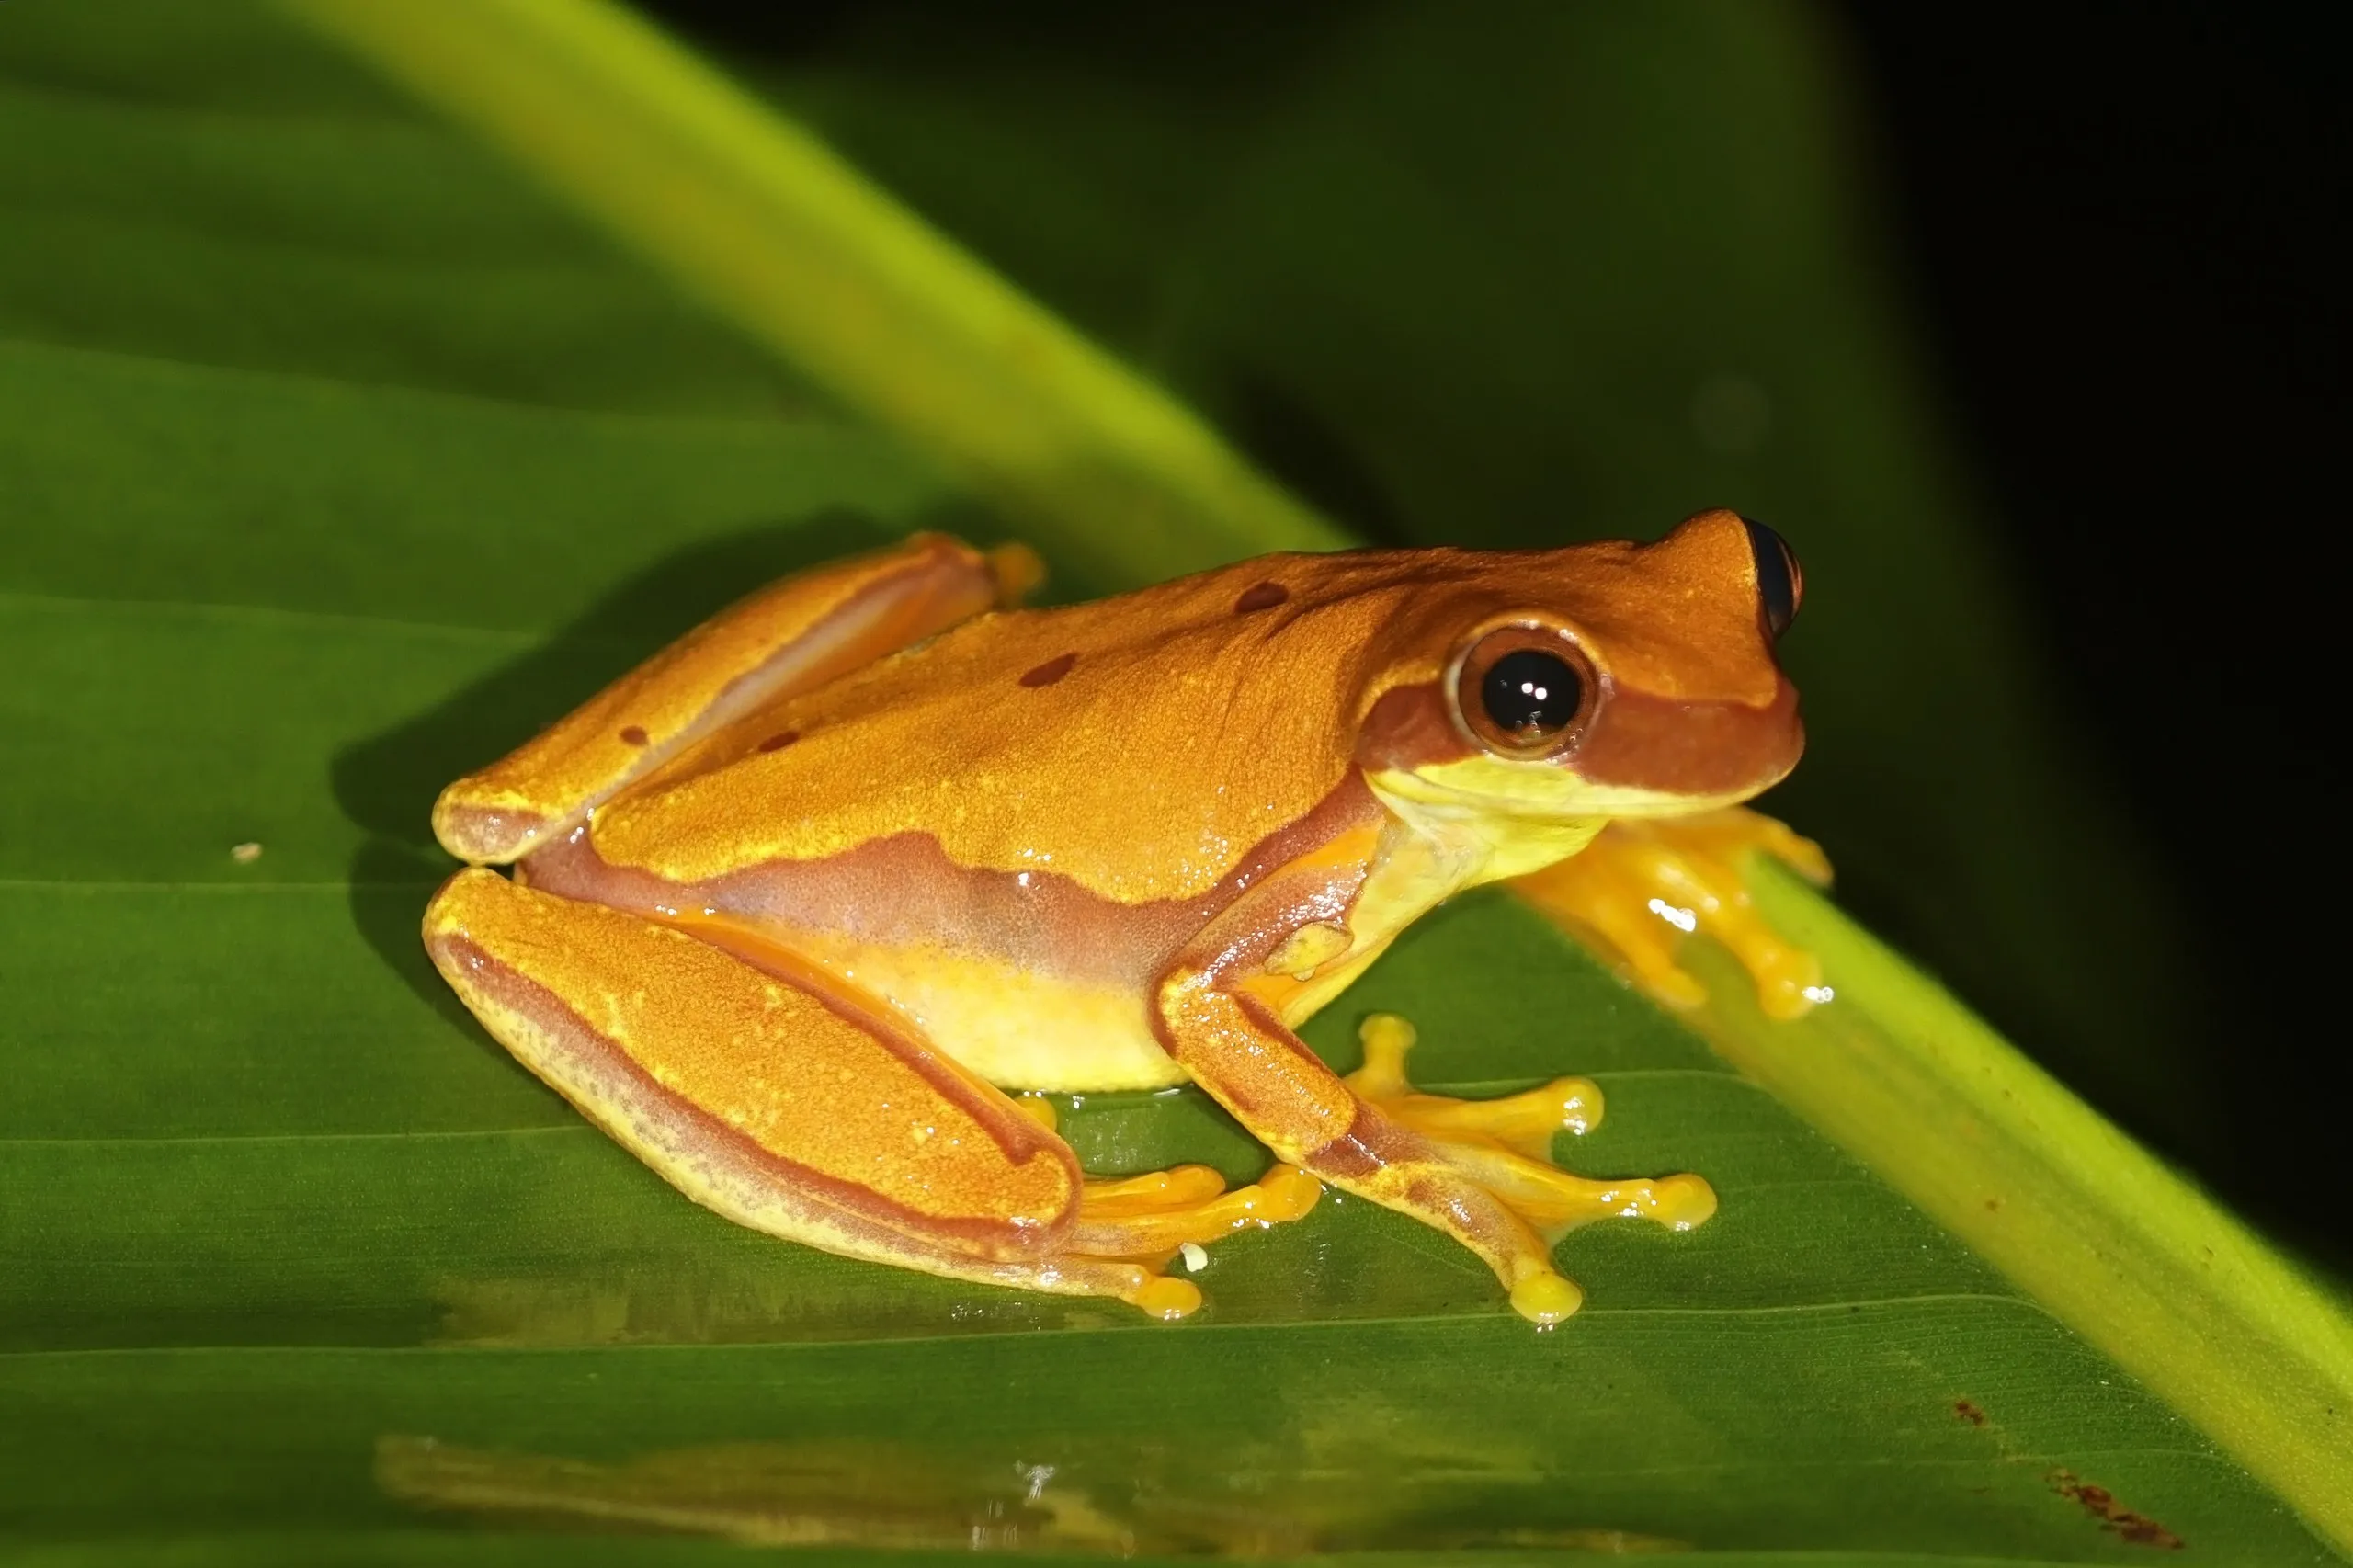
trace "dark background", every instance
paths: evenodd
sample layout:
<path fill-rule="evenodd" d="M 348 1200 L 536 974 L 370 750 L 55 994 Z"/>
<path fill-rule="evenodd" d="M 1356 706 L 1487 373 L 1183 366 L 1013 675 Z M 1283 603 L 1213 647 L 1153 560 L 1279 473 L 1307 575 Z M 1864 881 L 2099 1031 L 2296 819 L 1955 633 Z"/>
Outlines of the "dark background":
<path fill-rule="evenodd" d="M 2344 1008 L 2330 995 L 2345 966 L 2339 889 L 2347 871 L 2334 751 L 2348 617 L 2336 558 L 2347 511 L 2348 194 L 2353 137 L 2341 76 L 2353 15 L 2335 6 L 2138 5 L 1958 7 L 1860 5 L 1841 7 L 1868 112 L 1883 131 L 1874 172 L 1952 417 L 2007 529 L 2007 562 L 2070 718 L 2092 738 L 2108 800 L 2133 815 L 2177 886 L 2204 958 L 2198 1030 L 2225 1134 L 2205 1173 L 2246 1211 L 2343 1268 L 2353 1251 L 2343 1149 Z"/>
<path fill-rule="evenodd" d="M 2353 30 L 2345 10 L 2154 4 L 1943 7 L 1848 4 L 1823 11 L 1857 97 L 1867 205 L 1931 364 L 1932 381 L 2000 537 L 1990 542 L 2025 619 L 2058 716 L 2086 742 L 2098 798 L 2139 834 L 2188 920 L 2190 975 L 2166 978 L 2197 1016 L 2184 1028 L 2203 1104 L 2166 1123 L 2079 1085 L 2279 1236 L 2342 1271 L 2353 1257 L 2353 1222 L 2337 1148 L 2344 831 L 2324 752 L 2338 717 L 2336 640 L 2352 620 L 2331 552 L 2341 505 L 2335 474 L 2347 444 L 2347 114 L 2338 76 Z M 1137 49 L 1185 51 L 1211 31 L 1228 62 L 1314 48 L 1317 18 L 1345 6 L 1122 12 L 1032 3 L 989 21 L 1131 67 Z M 734 0 L 653 0 L 650 9 L 723 54 L 808 59 L 885 13 L 895 28 L 963 33 L 971 15 L 904 0 L 746 5 Z"/>

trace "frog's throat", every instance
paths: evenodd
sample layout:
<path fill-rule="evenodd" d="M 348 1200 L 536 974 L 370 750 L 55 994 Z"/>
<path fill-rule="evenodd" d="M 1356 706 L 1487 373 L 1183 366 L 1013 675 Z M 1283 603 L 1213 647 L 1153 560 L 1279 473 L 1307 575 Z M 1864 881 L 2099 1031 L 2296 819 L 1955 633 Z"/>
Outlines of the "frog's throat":
<path fill-rule="evenodd" d="M 1738 803 L 1756 792 L 1754 788 L 1701 796 L 1592 782 L 1553 764 L 1509 761 L 1483 755 L 1410 769 L 1390 769 L 1367 774 L 1367 784 L 1384 807 L 1416 834 L 1476 861 L 1459 885 L 1469 886 L 1526 874 L 1576 855 L 1614 818 L 1681 816 Z"/>

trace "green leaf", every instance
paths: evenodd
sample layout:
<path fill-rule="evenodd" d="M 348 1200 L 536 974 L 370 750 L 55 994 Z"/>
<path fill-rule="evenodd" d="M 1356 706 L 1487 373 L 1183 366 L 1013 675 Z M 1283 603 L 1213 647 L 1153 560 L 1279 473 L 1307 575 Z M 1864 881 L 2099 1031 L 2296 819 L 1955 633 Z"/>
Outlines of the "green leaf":
<path fill-rule="evenodd" d="M 754 581 L 922 525 L 993 538 L 1006 526 L 962 497 L 970 478 L 1049 538 L 1071 589 L 1322 527 L 1075 337 L 1025 377 L 949 327 L 892 345 L 958 366 L 1098 467 L 1023 469 L 985 438 L 1022 419 L 937 429 L 822 355 L 780 370 L 447 126 L 268 14 L 237 5 L 17 0 L 0 12 L 0 664 L 11 767 L 0 774 L 0 918 L 11 1086 L 0 1108 L 0 1526 L 28 1562 L 580 1560 L 585 1530 L 671 1530 L 699 1540 L 601 1540 L 612 1561 L 701 1559 L 739 1541 L 1275 1554 L 1370 1549 L 1772 1552 L 1778 1562 L 2127 1559 L 2170 1536 L 2216 1561 L 2325 1562 L 2328 1549 L 2256 1479 L 2037 1290 L 2029 1293 L 1515 903 L 1475 897 L 1424 923 L 1310 1036 L 1344 1066 L 1363 1010 L 1414 1017 L 1424 1080 L 1480 1093 L 1574 1069 L 1602 1083 L 1609 1119 L 1560 1156 L 1591 1173 L 1700 1169 L 1724 1205 L 1699 1233 L 1590 1228 L 1563 1245 L 1589 1306 L 1558 1333 L 1529 1332 L 1468 1256 L 1393 1214 L 1329 1196 L 1310 1221 L 1216 1248 L 1202 1317 L 1172 1330 L 1109 1306 L 961 1288 L 778 1244 L 708 1216 L 593 1132 L 482 1037 L 425 965 L 414 926 L 441 862 L 424 832 L 429 796 Z M 1093 1097 L 1064 1122 L 1092 1169 L 1201 1158 L 1243 1176 L 1263 1156 L 1199 1096 Z M 505 69 L 577 86 L 529 28 L 596 12 L 499 3 Z M 856 242 L 881 198 L 854 185 L 834 280 L 868 285 Z M 991 289 L 934 257 L 901 302 Z M 1111 491 L 1145 497 L 1149 529 L 1090 517 Z M 1053 412 L 1074 386 L 1141 413 Z M 689 74 L 690 62 L 624 48 L 607 62 Z M 1835 966 L 1884 963 L 1830 929 Z M 618 163 L 633 122 L 620 116 L 596 146 Z M 726 197 L 790 205 L 790 184 Z"/>
<path fill-rule="evenodd" d="M 970 479 L 1044 527 L 1062 553 L 1149 578 L 1272 548 L 1332 548 L 1342 536 L 1257 475 L 1190 412 L 1151 391 L 1090 342 L 959 253 L 805 133 L 712 85 L 694 59 L 620 10 L 494 5 L 443 12 L 369 3 L 296 6 L 296 11 L 376 57 L 427 97 L 455 108 L 594 216 L 652 244 L 688 287 L 881 423 L 915 436 Z M 1096 519 L 1122 518 L 1115 544 Z"/>

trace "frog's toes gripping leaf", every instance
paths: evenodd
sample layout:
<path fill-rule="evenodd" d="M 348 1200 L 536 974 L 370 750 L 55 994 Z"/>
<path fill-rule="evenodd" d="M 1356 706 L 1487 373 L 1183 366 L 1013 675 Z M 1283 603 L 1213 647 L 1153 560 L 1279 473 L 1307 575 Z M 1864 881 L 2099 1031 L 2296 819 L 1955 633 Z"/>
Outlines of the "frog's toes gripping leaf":
<path fill-rule="evenodd" d="M 1614 821 L 1580 854 L 1511 883 L 1538 910 L 1603 950 L 1623 976 L 1654 999 L 1673 1008 L 1696 1007 L 1707 998 L 1703 986 L 1676 960 L 1683 937 L 1705 935 L 1725 946 L 1754 978 L 1759 1006 L 1769 1017 L 1795 1019 L 1829 995 L 1815 955 L 1784 942 L 1758 914 L 1746 886 L 1742 863 L 1756 852 L 1770 855 L 1818 885 L 1827 885 L 1832 871 L 1819 846 L 1778 821 L 1743 807 L 1680 818 Z"/>
<path fill-rule="evenodd" d="M 1690 1230 L 1714 1215 L 1718 1199 L 1704 1178 L 1686 1173 L 1663 1177 L 1595 1180 L 1572 1175 L 1549 1163 L 1553 1136 L 1563 1131 L 1581 1135 L 1601 1121 L 1603 1100 L 1591 1080 L 1568 1076 L 1518 1095 L 1475 1102 L 1415 1091 L 1404 1074 L 1404 1062 L 1417 1037 L 1411 1024 L 1394 1015 L 1374 1014 L 1359 1028 L 1365 1064 L 1345 1080 L 1352 1092 L 1388 1118 L 1440 1146 L 1448 1165 L 1472 1178 L 1551 1241 L 1596 1220 L 1644 1218 L 1676 1231 Z M 1543 1326 L 1576 1312 L 1583 1294 L 1573 1282 L 1548 1273 L 1529 1276 L 1512 1284 L 1513 1306 Z"/>

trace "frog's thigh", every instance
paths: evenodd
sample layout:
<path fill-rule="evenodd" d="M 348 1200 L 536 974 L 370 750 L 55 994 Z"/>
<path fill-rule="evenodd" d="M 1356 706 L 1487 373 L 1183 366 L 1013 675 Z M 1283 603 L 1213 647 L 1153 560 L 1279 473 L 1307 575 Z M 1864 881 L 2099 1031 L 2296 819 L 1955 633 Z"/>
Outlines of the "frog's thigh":
<path fill-rule="evenodd" d="M 443 974 L 493 1034 L 593 1120 L 689 1196 L 737 1222 L 839 1254 L 992 1284 L 1125 1299 L 1165 1315 L 1198 1301 L 1198 1291 L 1137 1265 L 1074 1254 L 1083 1185 L 1070 1150 L 997 1092 L 880 1019 L 780 981 L 695 937 L 635 916 L 524 889 L 491 871 L 462 870 L 438 893 L 426 916 L 426 942 Z"/>
<path fill-rule="evenodd" d="M 1302 1218 L 1313 1208 L 1323 1192 L 1320 1180 L 1293 1165 L 1277 1165 L 1252 1185 L 1227 1191 L 1222 1175 L 1206 1166 L 1181 1165 L 1139 1176 L 1086 1182 L 1072 1239 L 1075 1249 L 1093 1256 L 1136 1258 L 1164 1258 L 1189 1244 L 1206 1244 L 1247 1228 L 1263 1228 Z"/>
<path fill-rule="evenodd" d="M 452 854 L 476 864 L 506 863 L 566 832 L 588 809 L 701 736 L 767 702 L 819 686 L 1017 596 L 1037 579 L 1036 557 L 1016 546 L 985 555 L 945 536 L 926 533 L 887 551 L 812 569 L 770 585 L 686 634 L 508 756 L 444 790 L 433 812 L 436 835 Z"/>

